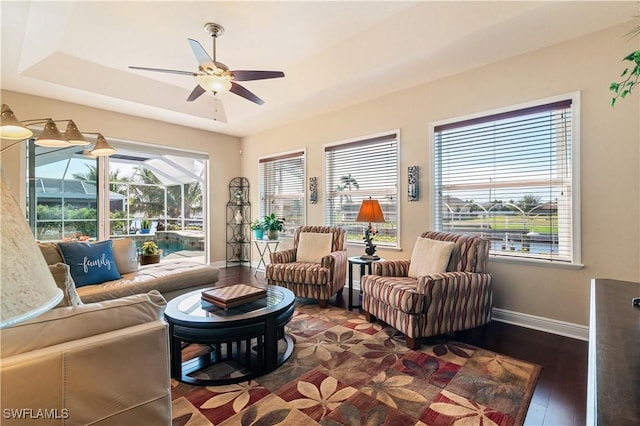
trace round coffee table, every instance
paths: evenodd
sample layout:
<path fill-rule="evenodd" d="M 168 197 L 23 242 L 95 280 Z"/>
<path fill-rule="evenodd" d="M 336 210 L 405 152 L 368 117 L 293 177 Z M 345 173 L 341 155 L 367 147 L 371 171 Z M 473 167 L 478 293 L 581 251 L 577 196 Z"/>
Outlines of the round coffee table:
<path fill-rule="evenodd" d="M 209 386 L 236 383 L 254 378 L 274 370 L 289 358 L 293 350 L 293 340 L 284 332 L 284 327 L 293 316 L 295 296 L 290 290 L 276 286 L 266 286 L 266 297 L 225 310 L 201 299 L 201 292 L 206 289 L 192 291 L 169 301 L 165 310 L 165 318 L 169 324 L 171 361 L 171 374 L 173 378 L 191 384 Z"/>

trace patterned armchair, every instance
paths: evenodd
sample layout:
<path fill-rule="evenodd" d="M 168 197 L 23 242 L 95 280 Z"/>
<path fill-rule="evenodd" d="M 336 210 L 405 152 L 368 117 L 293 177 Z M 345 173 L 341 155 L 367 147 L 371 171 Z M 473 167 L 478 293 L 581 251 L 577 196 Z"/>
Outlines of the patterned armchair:
<path fill-rule="evenodd" d="M 368 321 L 375 322 L 376 317 L 405 334 L 407 347 L 415 350 L 420 346 L 416 339 L 477 327 L 490 322 L 492 305 L 492 294 L 491 277 L 487 272 L 489 241 L 478 237 L 440 232 L 425 232 L 421 237 L 442 241 L 449 241 L 455 243 L 447 268 L 447 272 L 411 278 L 408 275 L 410 261 L 404 260 L 381 261 L 373 264 L 373 273 L 362 277 L 361 282 L 363 310 Z"/>
<path fill-rule="evenodd" d="M 329 298 L 336 294 L 341 294 L 346 280 L 347 253 L 346 248 L 346 231 L 338 227 L 318 226 L 303 226 L 296 229 L 292 249 L 271 253 L 270 258 L 271 263 L 266 267 L 266 277 L 268 285 L 277 285 L 290 289 L 296 296 L 317 299 L 320 307 L 326 308 Z M 318 233 L 333 233 L 331 253 L 322 258 L 320 263 L 296 262 L 296 255 L 300 238 L 300 234 L 305 232 Z"/>

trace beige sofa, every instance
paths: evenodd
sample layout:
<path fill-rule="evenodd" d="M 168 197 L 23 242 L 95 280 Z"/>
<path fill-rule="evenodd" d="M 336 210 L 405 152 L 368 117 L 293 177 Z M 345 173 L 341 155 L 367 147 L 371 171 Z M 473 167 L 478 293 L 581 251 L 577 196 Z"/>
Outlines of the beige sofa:
<path fill-rule="evenodd" d="M 171 398 L 169 368 L 168 330 L 163 315 L 166 302 L 157 291 L 118 299 L 75 306 L 58 307 L 26 322 L 0 330 L 0 379 L 2 384 L 0 398 L 2 425 L 132 425 L 136 424 L 171 425 Z"/>
<path fill-rule="evenodd" d="M 165 260 L 157 264 L 138 266 L 135 246 L 129 238 L 113 240 L 113 251 L 116 264 L 121 273 L 121 279 L 107 281 L 99 284 L 77 287 L 77 293 L 83 303 L 98 302 L 141 293 L 146 293 L 152 290 L 158 290 L 167 301 L 186 292 L 197 289 L 211 287 L 218 281 L 220 271 L 216 267 L 191 260 L 177 260 L 169 261 Z M 39 243 L 38 245 L 47 263 L 50 267 L 64 262 L 62 255 L 56 243 Z"/>

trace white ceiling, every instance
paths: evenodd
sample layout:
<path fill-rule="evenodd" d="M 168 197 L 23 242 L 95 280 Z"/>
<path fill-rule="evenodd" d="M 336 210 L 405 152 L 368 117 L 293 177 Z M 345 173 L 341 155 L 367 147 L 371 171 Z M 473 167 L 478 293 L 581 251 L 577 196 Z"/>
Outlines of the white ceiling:
<path fill-rule="evenodd" d="M 333 1 L 329 2 L 287 1 L 105 2 L 39 2 L 1 1 L 1 88 L 237 136 L 244 136 L 404 89 L 626 22 L 639 13 L 637 2 L 552 2 L 471 1 L 467 2 Z M 195 77 L 130 70 L 129 65 L 190 71 L 197 71 L 197 63 L 186 39 L 196 38 L 211 55 L 212 39 L 204 29 L 205 22 L 216 22 L 226 29 L 217 42 L 217 59 L 233 69 L 281 70 L 285 78 L 240 83 L 266 101 L 262 107 L 230 93 L 218 95 L 225 108 L 228 124 L 213 121 L 214 97 L 207 93 L 193 102 L 185 101 L 195 84 Z"/>

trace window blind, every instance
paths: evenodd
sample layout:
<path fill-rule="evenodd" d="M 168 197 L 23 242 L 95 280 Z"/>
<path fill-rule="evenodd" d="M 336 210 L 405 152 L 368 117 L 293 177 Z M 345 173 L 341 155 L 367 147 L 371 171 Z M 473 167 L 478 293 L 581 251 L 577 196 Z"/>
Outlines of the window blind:
<path fill-rule="evenodd" d="M 346 230 L 348 242 L 362 242 L 364 231 L 368 224 L 355 222 L 362 201 L 370 197 L 378 200 L 384 214 L 385 222 L 372 224 L 379 231 L 375 238 L 376 245 L 398 247 L 398 206 L 397 197 L 399 180 L 398 165 L 398 138 L 396 132 L 385 135 L 362 139 L 357 141 L 325 147 L 325 191 L 326 195 L 325 210 L 325 217 L 328 225 L 342 227 Z"/>
<path fill-rule="evenodd" d="M 573 262 L 573 185 L 572 100 L 563 101 L 462 121 L 434 126 L 435 220 L 438 230 L 480 235 L 491 240 L 491 254 L 569 262 Z"/>
<path fill-rule="evenodd" d="M 274 214 L 279 218 L 285 218 L 285 231 L 280 235 L 292 235 L 298 226 L 304 225 L 305 211 L 305 156 L 303 151 L 259 159 L 260 199 L 260 216 Z"/>

